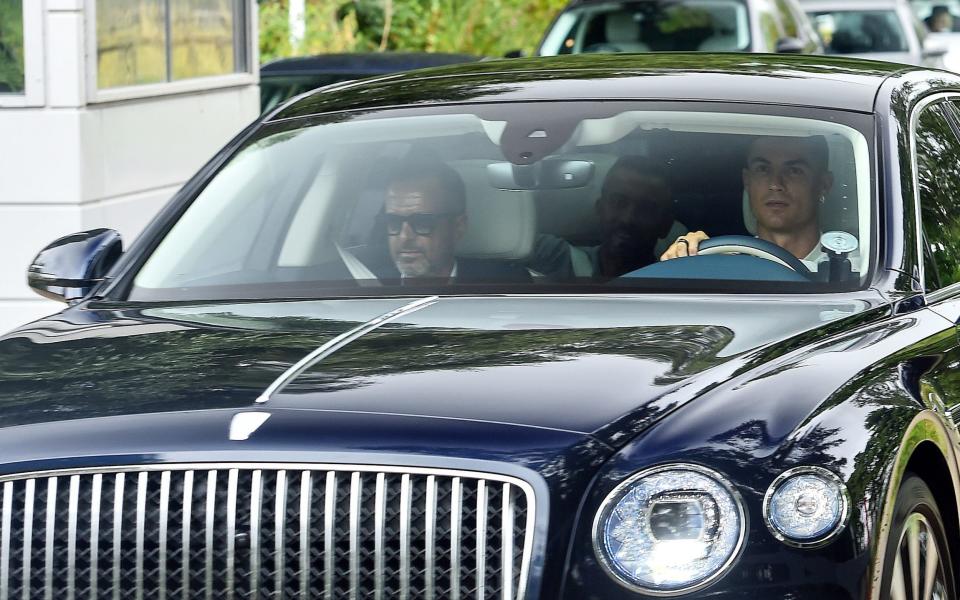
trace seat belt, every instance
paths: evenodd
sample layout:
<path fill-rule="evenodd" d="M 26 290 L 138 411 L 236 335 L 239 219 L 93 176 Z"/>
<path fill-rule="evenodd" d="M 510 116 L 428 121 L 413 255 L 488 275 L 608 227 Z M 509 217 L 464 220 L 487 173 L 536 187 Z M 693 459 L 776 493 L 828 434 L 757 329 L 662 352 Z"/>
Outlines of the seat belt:
<path fill-rule="evenodd" d="M 378 279 L 358 258 L 348 251 L 342 248 L 339 244 L 335 244 L 336 249 L 341 259 L 353 278 L 356 280 L 372 280 L 377 281 Z"/>

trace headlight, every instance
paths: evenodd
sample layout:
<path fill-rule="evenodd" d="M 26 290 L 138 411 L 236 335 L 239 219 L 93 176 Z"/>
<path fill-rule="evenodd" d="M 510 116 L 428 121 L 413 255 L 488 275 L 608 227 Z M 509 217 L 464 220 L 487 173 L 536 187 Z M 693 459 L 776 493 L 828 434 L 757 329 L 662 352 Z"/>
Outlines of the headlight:
<path fill-rule="evenodd" d="M 677 464 L 659 467 L 641 472 L 628 479 L 607 496 L 594 522 L 594 544 L 602 564 L 622 584 L 636 591 L 659 595 L 673 595 L 700 589 L 720 577 L 733 563 L 742 545 L 745 529 L 745 517 L 739 497 L 720 475 L 708 469 L 694 465 Z"/>
<path fill-rule="evenodd" d="M 842 531 L 848 512 L 848 494 L 843 482 L 831 472 L 819 467 L 799 467 L 784 472 L 772 483 L 765 496 L 764 505 L 764 518 L 772 534 L 787 544 L 804 547 L 824 544 Z"/>

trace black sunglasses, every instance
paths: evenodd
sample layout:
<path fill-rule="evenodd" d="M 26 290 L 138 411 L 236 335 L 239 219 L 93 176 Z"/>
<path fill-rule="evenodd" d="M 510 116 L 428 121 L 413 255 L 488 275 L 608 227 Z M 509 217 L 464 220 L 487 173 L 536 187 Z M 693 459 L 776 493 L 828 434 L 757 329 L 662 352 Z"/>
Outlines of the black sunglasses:
<path fill-rule="evenodd" d="M 392 236 L 399 235 L 403 228 L 404 223 L 408 223 L 415 234 L 422 236 L 431 236 L 438 224 L 440 219 L 446 217 L 455 216 L 459 213 L 420 213 L 408 215 L 400 215 L 388 213 L 384 215 L 386 224 L 387 233 Z"/>

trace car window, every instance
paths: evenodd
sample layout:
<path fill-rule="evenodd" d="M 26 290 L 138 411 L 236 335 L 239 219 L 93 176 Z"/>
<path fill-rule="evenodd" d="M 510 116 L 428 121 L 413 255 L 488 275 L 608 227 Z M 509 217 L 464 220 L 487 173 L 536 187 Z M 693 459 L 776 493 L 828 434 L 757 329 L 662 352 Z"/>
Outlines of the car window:
<path fill-rule="evenodd" d="M 761 51 L 768 52 L 775 52 L 779 40 L 784 37 L 784 30 L 777 11 L 773 3 L 768 0 L 758 0 L 755 4 L 757 12 L 763 47 Z"/>
<path fill-rule="evenodd" d="M 827 52 L 835 54 L 846 54 L 884 52 L 905 52 L 909 50 L 905 32 L 895 10 L 839 10 L 835 11 L 817 11 L 810 14 L 825 43 Z"/>
<path fill-rule="evenodd" d="M 762 114 L 645 108 L 643 102 L 571 103 L 520 103 L 340 113 L 305 122 L 292 120 L 266 126 L 210 181 L 160 243 L 135 278 L 130 297 L 135 300 L 337 295 L 363 293 L 406 293 L 415 288 L 442 290 L 496 286 L 499 290 L 535 292 L 573 285 L 603 293 L 649 289 L 824 291 L 856 287 L 867 281 L 872 197 L 868 119 L 844 113 Z M 658 260 L 678 236 L 698 229 L 715 237 L 732 235 L 749 250 L 686 261 Z M 793 251 L 772 243 L 755 258 L 750 250 L 783 229 L 797 233 Z M 829 255 L 826 234 L 846 248 Z"/>
<path fill-rule="evenodd" d="M 797 19 L 788 4 L 785 0 L 775 0 L 775 4 L 786 36 L 796 38 L 800 38 L 800 27 L 798 26 Z"/>
<path fill-rule="evenodd" d="M 545 38 L 539 53 L 546 55 L 614 52 L 684 51 L 741 51 L 749 49 L 750 40 L 747 6 L 742 0 L 647 0 L 643 2 L 605 3 L 574 8 L 561 15 Z"/>
<path fill-rule="evenodd" d="M 950 15 L 949 23 L 950 27 L 945 31 L 956 31 L 960 30 L 960 0 L 910 0 L 909 4 L 914 13 L 926 26 L 929 30 L 933 28 L 933 14 L 935 10 L 940 11 L 944 11 Z"/>
<path fill-rule="evenodd" d="M 927 290 L 933 290 L 960 282 L 960 195 L 960 143 L 947 117 L 946 104 L 938 104 L 925 108 L 918 118 L 915 132 L 916 148 L 917 186 L 921 211 L 921 218 L 925 243 L 924 255 L 925 275 Z"/>

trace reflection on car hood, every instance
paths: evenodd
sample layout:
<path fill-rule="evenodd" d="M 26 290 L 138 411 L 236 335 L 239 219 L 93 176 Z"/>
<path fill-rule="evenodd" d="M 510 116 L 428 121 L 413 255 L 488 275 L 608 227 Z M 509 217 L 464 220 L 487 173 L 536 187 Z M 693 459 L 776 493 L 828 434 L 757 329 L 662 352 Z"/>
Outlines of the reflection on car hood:
<path fill-rule="evenodd" d="M 145 308 L 73 309 L 19 329 L 0 339 L 0 427 L 92 417 L 221 408 L 283 408 L 405 415 L 495 422 L 590 433 L 652 405 L 657 398 L 684 385 L 695 392 L 730 376 L 726 369 L 748 366 L 758 353 L 779 353 L 803 343 L 802 332 L 834 326 L 880 302 L 879 296 L 860 296 L 857 300 L 724 298 L 668 297 L 527 297 L 446 298 L 361 336 L 301 374 L 266 403 L 256 404 L 256 398 L 292 365 L 319 346 L 359 324 L 409 303 L 409 298 L 215 304 Z"/>

